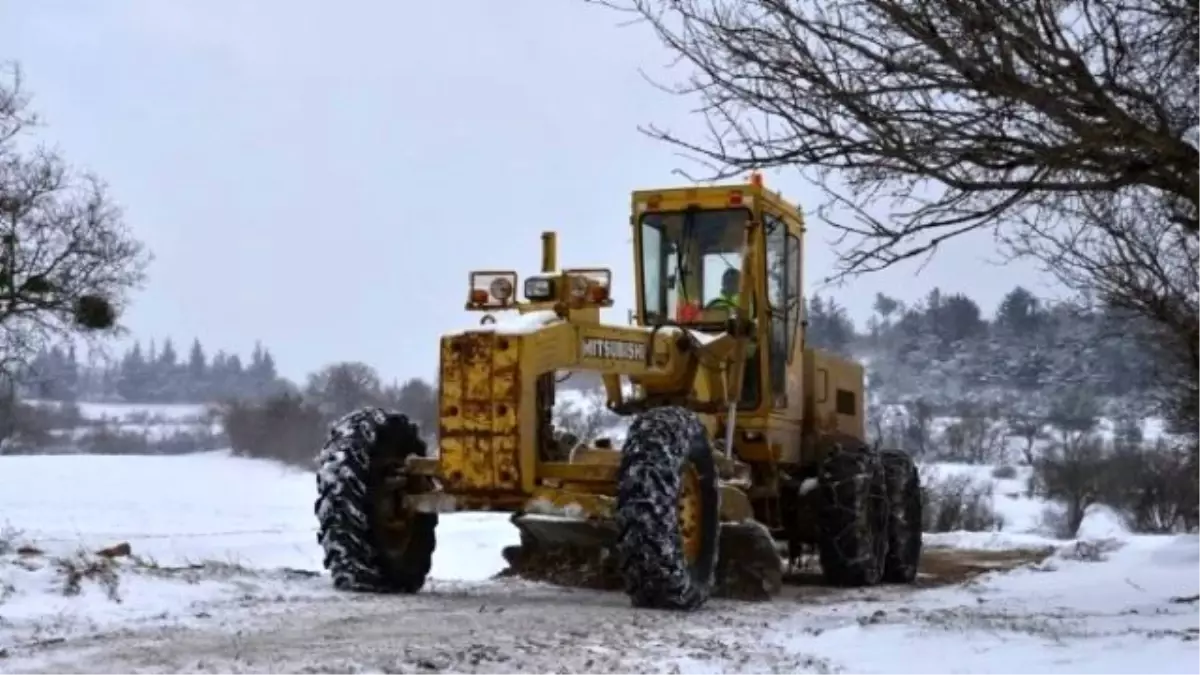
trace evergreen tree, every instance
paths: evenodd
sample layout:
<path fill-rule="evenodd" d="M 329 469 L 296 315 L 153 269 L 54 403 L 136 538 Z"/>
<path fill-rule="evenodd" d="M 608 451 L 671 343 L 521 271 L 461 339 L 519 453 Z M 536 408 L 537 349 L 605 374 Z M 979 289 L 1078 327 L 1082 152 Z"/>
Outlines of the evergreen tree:
<path fill-rule="evenodd" d="M 248 392 L 251 396 L 258 397 L 268 396 L 278 390 L 277 383 L 278 377 L 274 360 L 269 351 L 262 347 L 261 343 L 256 342 L 249 364 L 246 369 L 246 376 Z"/>
<path fill-rule="evenodd" d="M 158 357 L 158 363 L 165 371 L 170 372 L 178 365 L 178 356 L 172 341 L 169 337 L 164 341 L 162 350 Z"/>
<path fill-rule="evenodd" d="M 1030 291 L 1018 285 L 1004 297 L 996 311 L 995 323 L 996 327 L 1011 336 L 1032 334 L 1038 330 L 1043 317 L 1038 299 Z"/>
<path fill-rule="evenodd" d="M 855 337 L 854 326 L 845 309 L 834 300 L 826 300 L 814 293 L 808 304 L 807 317 L 807 343 L 811 346 L 842 354 L 849 354 L 851 345 Z"/>
<path fill-rule="evenodd" d="M 68 345 L 66 357 L 62 374 L 62 384 L 64 392 L 68 400 L 73 400 L 78 399 L 81 393 L 81 374 L 75 345 L 73 343 Z"/>
<path fill-rule="evenodd" d="M 143 353 L 140 341 L 138 341 L 128 350 L 122 360 L 116 384 L 117 393 L 126 401 L 135 402 L 144 402 L 147 388 L 148 373 L 147 362 Z"/>
<path fill-rule="evenodd" d="M 209 367 L 205 353 L 198 338 L 195 338 L 190 349 L 187 367 L 187 395 L 193 400 L 207 400 L 209 392 Z"/>

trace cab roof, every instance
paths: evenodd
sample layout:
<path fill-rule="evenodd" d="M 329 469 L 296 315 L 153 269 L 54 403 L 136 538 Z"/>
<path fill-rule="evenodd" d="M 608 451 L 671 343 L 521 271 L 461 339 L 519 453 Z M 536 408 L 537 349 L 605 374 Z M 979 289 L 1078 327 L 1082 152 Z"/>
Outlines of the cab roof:
<path fill-rule="evenodd" d="M 760 179 L 752 176 L 751 182 L 703 186 L 678 186 L 636 190 L 631 193 L 631 203 L 635 217 L 646 211 L 677 211 L 692 207 L 708 209 L 735 208 L 739 206 L 761 203 L 769 212 L 789 216 L 796 221 L 802 231 L 805 227 L 803 214 L 798 206 L 784 199 L 780 192 L 767 189 Z"/>

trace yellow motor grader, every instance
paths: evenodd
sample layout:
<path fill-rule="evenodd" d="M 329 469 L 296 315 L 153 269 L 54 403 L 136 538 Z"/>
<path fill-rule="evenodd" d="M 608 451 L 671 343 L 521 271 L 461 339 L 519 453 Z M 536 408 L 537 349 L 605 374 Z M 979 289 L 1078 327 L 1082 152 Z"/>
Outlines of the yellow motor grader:
<path fill-rule="evenodd" d="M 605 324 L 599 312 L 613 305 L 611 270 L 601 268 L 558 269 L 555 232 L 543 234 L 542 273 L 522 280 L 512 271 L 472 271 L 466 309 L 484 314 L 478 327 L 447 335 L 440 342 L 438 450 L 427 449 L 421 430 L 403 414 L 373 407 L 349 413 L 334 424 L 318 458 L 318 536 L 335 588 L 380 592 L 417 592 L 430 572 L 439 514 L 457 511 L 510 511 L 522 545 L 505 553 L 515 574 L 560 580 L 573 569 L 580 585 L 624 589 L 635 606 L 688 610 L 700 607 L 711 595 L 766 599 L 781 589 L 786 570 L 805 545 L 816 549 L 825 581 L 842 587 L 913 581 L 921 553 L 921 501 L 917 468 L 905 453 L 871 447 L 865 441 L 862 366 L 806 345 L 802 287 L 803 215 L 753 174 L 746 184 L 641 190 L 632 193 L 636 309 L 628 325 Z M 583 370 L 601 375 L 609 410 L 630 419 L 623 442 L 600 438 L 581 446 L 566 439 L 552 419 L 559 377 Z"/>

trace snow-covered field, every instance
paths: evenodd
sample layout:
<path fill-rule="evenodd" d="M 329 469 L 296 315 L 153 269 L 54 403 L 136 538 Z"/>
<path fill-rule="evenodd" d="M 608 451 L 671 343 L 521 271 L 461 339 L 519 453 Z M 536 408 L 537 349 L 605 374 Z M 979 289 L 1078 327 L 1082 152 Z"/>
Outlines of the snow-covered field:
<path fill-rule="evenodd" d="M 202 418 L 206 415 L 208 409 L 206 405 L 187 403 L 165 404 L 147 404 L 79 402 L 82 415 L 87 419 L 100 420 L 108 419 L 117 420 L 127 420 L 140 417 L 159 418 L 177 421 L 190 421 Z"/>
<path fill-rule="evenodd" d="M 186 403 L 156 404 L 150 403 L 88 402 L 75 402 L 84 420 L 95 422 L 108 422 L 130 424 L 144 424 L 158 422 L 184 424 L 208 420 L 210 407 L 204 404 Z M 36 406 L 57 406 L 62 404 L 54 401 L 33 399 L 26 402 Z"/>
<path fill-rule="evenodd" d="M 212 452 L 174 457 L 116 456 L 0 457 L 0 525 L 24 531 L 2 537 L 9 549 L 0 556 L 0 672 L 425 672 L 442 669 L 463 672 L 1198 672 L 1197 607 L 1200 540 L 1194 535 L 1171 537 L 1128 536 L 1111 526 L 1112 541 L 1098 548 L 1047 540 L 1034 530 L 930 535 L 929 547 L 1014 548 L 1061 547 L 1050 559 L 1013 570 L 904 588 L 884 587 L 852 592 L 803 586 L 768 604 L 715 600 L 693 616 L 631 610 L 622 594 L 561 589 L 522 581 L 491 579 L 503 567 L 499 549 L 517 540 L 504 515 L 464 514 L 443 517 L 430 585 L 416 596 L 375 597 L 334 593 L 321 571 L 311 512 L 314 483 L 312 473 Z M 109 563 L 89 551 L 127 541 L 134 556 Z M 71 574 L 78 575 L 78 593 L 72 594 Z"/>
<path fill-rule="evenodd" d="M 36 399 L 25 402 L 38 407 L 60 410 L 58 416 L 49 422 L 48 435 L 57 442 L 42 441 L 37 448 L 26 448 L 18 454 L 32 451 L 38 454 L 70 454 L 91 448 L 95 452 L 107 454 L 120 451 L 142 454 L 162 453 L 175 454 L 216 448 L 226 444 L 221 425 L 210 406 L 190 403 L 164 404 L 79 402 L 72 405 L 78 410 L 78 418 L 63 403 Z"/>

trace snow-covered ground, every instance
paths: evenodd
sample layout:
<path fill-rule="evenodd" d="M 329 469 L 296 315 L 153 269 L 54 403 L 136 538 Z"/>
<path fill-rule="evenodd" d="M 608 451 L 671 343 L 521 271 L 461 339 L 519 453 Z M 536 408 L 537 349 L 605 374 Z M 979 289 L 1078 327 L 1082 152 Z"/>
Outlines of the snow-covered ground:
<path fill-rule="evenodd" d="M 335 593 L 322 574 L 314 530 L 312 473 L 212 452 L 174 457 L 116 456 L 0 457 L 0 526 L 24 530 L 4 537 L 10 548 L 0 556 L 0 672 L 313 672 L 410 672 L 445 670 L 464 672 L 1197 672 L 1200 668 L 1196 630 L 1200 541 L 1196 536 L 1154 537 L 1119 535 L 1100 548 L 1050 541 L 1034 532 L 952 533 L 928 537 L 932 557 L 945 547 L 988 549 L 1060 547 L 1060 552 L 1040 564 L 980 576 L 938 580 L 936 569 L 916 588 L 881 587 L 854 592 L 803 586 L 768 604 L 716 600 L 693 616 L 631 610 L 624 596 L 491 578 L 504 567 L 499 550 L 517 539 L 504 515 L 458 514 L 442 518 L 431 583 L 417 596 L 377 597 Z M 135 557 L 109 562 L 91 552 L 126 541 Z M 72 594 L 71 573 L 79 575 L 78 594 Z"/>
<path fill-rule="evenodd" d="M 191 452 L 217 448 L 227 444 L 219 421 L 210 406 L 202 404 L 155 404 L 80 402 L 73 404 L 78 416 L 65 404 L 53 401 L 29 400 L 30 405 L 60 410 L 48 424 L 47 432 L 52 441 L 41 440 L 37 447 L 22 447 L 18 441 L 18 454 L 69 454 L 90 449 L 94 452 L 111 453 L 123 450 L 142 454 Z"/>
<path fill-rule="evenodd" d="M 135 423 L 139 420 L 157 420 L 178 422 L 193 422 L 204 419 L 208 416 L 209 406 L 204 404 L 184 403 L 164 404 L 136 403 L 77 402 L 82 418 L 91 421 L 106 421 Z M 45 406 L 58 406 L 57 402 L 34 399 L 27 402 L 32 405 Z"/>
<path fill-rule="evenodd" d="M 147 417 L 153 419 L 164 419 L 178 421 L 189 421 L 203 418 L 207 415 L 208 405 L 187 403 L 163 404 L 113 403 L 79 402 L 82 415 L 87 419 L 100 420 L 108 419 L 117 420 L 128 420 L 132 418 Z"/>

